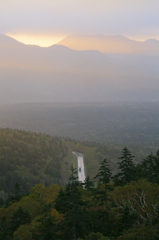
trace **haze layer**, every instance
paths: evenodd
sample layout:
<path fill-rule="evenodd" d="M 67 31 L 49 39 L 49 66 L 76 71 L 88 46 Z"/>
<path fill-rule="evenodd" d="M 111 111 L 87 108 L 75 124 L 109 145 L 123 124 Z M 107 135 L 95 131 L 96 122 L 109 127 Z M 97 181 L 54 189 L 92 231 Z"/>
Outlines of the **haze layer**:
<path fill-rule="evenodd" d="M 156 55 L 152 54 L 153 52 L 142 55 L 129 54 L 125 55 L 122 54 L 118 55 L 105 54 L 95 50 L 83 51 L 76 51 L 64 46 L 57 45 L 47 48 L 42 48 L 35 46 L 25 45 L 16 41 L 9 37 L 0 34 L 0 49 L 1 53 L 0 58 L 0 103 L 29 102 L 64 101 L 69 102 L 104 101 L 158 101 L 159 81 L 159 71 L 158 67 L 159 57 L 156 50 Z M 156 41 L 156 49 L 158 46 L 158 41 Z M 118 37 L 116 41 L 118 45 Z"/>

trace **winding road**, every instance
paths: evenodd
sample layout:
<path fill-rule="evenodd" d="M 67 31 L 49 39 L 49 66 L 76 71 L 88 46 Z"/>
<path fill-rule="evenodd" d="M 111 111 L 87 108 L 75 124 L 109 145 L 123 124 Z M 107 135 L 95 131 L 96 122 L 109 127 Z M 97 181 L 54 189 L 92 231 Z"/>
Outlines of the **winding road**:
<path fill-rule="evenodd" d="M 72 153 L 76 155 L 77 156 L 78 170 L 78 181 L 79 181 L 83 183 L 85 182 L 85 178 L 86 178 L 85 174 L 85 170 L 83 156 L 82 154 L 74 151 Z"/>

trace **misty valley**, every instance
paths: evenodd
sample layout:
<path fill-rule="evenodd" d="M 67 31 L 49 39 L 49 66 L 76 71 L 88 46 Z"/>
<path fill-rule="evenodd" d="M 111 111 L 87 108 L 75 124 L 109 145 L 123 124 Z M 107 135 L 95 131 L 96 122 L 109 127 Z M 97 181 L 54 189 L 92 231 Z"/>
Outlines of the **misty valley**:
<path fill-rule="evenodd" d="M 26 103 L 7 105 L 0 105 L 0 128 L 7 128 L 20 129 L 29 131 L 45 133 L 54 136 L 69 138 L 82 141 L 105 143 L 114 143 L 123 146 L 143 146 L 154 149 L 158 147 L 159 139 L 159 102 L 151 103 L 111 103 L 106 103 Z"/>

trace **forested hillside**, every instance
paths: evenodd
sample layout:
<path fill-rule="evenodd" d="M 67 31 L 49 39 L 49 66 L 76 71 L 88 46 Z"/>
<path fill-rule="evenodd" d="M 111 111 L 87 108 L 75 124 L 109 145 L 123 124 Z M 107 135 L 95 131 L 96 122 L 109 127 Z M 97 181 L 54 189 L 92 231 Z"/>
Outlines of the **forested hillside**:
<path fill-rule="evenodd" d="M 77 159 L 73 156 L 72 151 L 78 151 L 82 153 L 84 157 L 86 172 L 87 176 L 93 177 L 97 174 L 97 170 L 101 161 L 106 157 L 110 163 L 110 170 L 116 175 L 118 166 L 117 164 L 123 145 L 105 143 L 105 144 L 94 142 L 85 142 L 74 140 L 67 138 L 53 137 L 45 134 L 22 131 L 23 130 L 15 130 L 7 128 L 5 129 L 0 129 L 0 166 L 1 164 L 0 173 L 0 196 L 5 197 L 11 190 L 16 182 L 20 182 L 24 192 L 25 193 L 29 192 L 31 187 L 35 186 L 37 184 L 41 183 L 46 187 L 53 183 L 56 183 L 60 185 L 64 185 L 67 183 L 70 172 L 70 167 L 73 162 L 77 166 Z M 153 147 L 133 146 L 129 148 L 135 157 L 134 161 L 136 165 L 140 162 L 151 152 L 155 153 L 157 149 Z"/>
<path fill-rule="evenodd" d="M 109 166 L 109 162 L 106 158 L 101 161 L 96 175 L 91 179 L 88 175 L 84 184 L 77 181 L 76 177 L 76 169 L 71 168 L 69 180 L 65 187 L 60 186 L 53 184 L 46 188 L 43 184 L 39 184 L 32 188 L 30 194 L 23 196 L 19 183 L 16 183 L 10 195 L 1 203 L 0 214 L 0 239 L 27 240 L 49 240 L 53 239 L 60 240 L 157 240 L 159 237 L 159 183 L 158 173 L 159 169 L 159 151 L 155 154 L 150 154 L 139 164 L 134 164 L 134 157 L 129 149 L 125 147 L 122 150 L 118 159 L 118 173 L 114 175 Z"/>
<path fill-rule="evenodd" d="M 16 182 L 20 182 L 24 192 L 29 192 L 31 187 L 39 183 L 43 183 L 46 187 L 53 183 L 64 184 L 61 175 L 61 168 L 62 162 L 66 156 L 67 152 L 67 148 L 65 144 L 60 140 L 55 137 L 52 137 L 42 134 L 33 133 L 19 130 L 5 129 L 0 129 L 0 190 L 2 195 L 3 192 L 9 193 L 12 188 Z"/>

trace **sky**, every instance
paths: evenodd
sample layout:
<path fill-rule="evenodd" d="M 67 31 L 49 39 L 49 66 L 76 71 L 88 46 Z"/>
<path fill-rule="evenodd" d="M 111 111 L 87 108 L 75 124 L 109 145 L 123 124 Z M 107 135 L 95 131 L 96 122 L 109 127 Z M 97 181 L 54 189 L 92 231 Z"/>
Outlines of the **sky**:
<path fill-rule="evenodd" d="M 113 35 L 120 34 L 130 38 L 131 39 L 135 39 L 141 41 L 148 39 L 159 39 L 159 0 L 13 0 L 0 0 L 0 33 L 8 35 L 26 44 L 34 44 L 42 46 L 49 46 L 55 44 L 63 38 L 71 34 L 79 34 L 92 35 L 96 34 Z"/>

